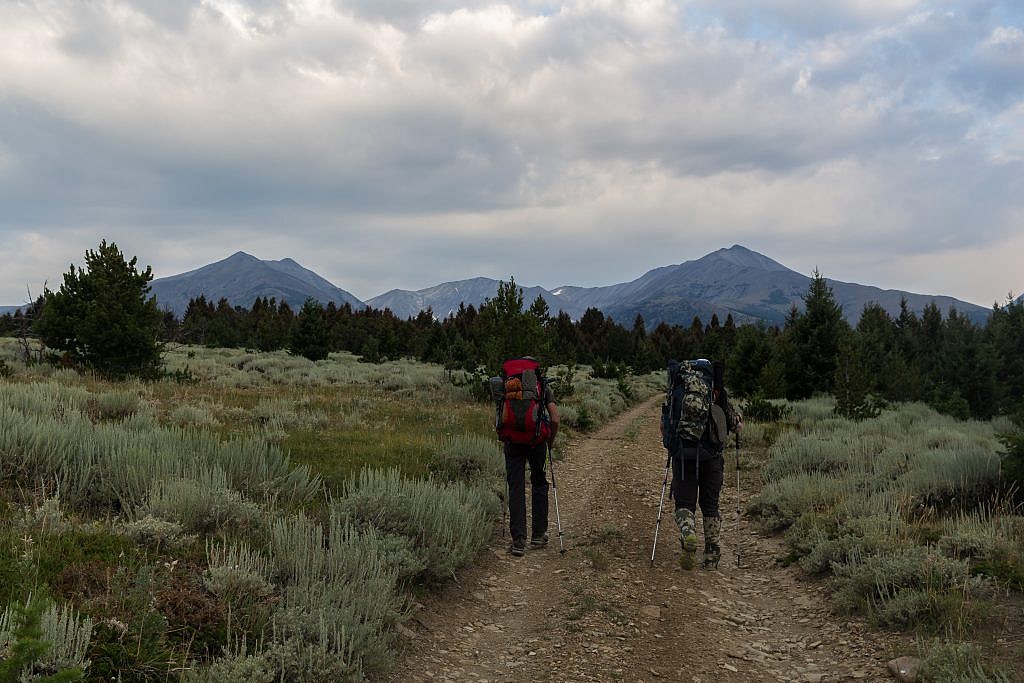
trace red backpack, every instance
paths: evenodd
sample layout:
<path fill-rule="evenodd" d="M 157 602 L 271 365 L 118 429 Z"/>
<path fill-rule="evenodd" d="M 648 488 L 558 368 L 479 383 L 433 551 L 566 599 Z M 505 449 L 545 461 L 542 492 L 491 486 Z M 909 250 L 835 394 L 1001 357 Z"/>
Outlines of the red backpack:
<path fill-rule="evenodd" d="M 501 377 L 491 378 L 492 394 L 497 401 L 496 412 L 496 430 L 499 438 L 502 442 L 535 446 L 547 440 L 550 434 L 549 421 L 545 399 L 545 384 L 539 370 L 539 363 L 534 359 L 527 357 L 507 360 L 502 365 Z"/>

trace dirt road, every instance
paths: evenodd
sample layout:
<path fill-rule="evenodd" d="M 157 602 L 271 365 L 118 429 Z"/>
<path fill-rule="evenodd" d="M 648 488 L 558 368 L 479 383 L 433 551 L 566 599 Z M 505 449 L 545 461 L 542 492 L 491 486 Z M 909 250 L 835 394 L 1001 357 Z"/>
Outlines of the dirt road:
<path fill-rule="evenodd" d="M 719 570 L 682 571 L 678 566 L 679 537 L 667 499 L 654 567 L 649 562 L 665 462 L 658 429 L 656 400 L 627 411 L 601 430 L 570 445 L 556 470 L 566 549 L 559 555 L 552 505 L 552 544 L 518 559 L 506 553 L 508 538 L 497 533 L 476 565 L 418 609 L 408 625 L 406 650 L 388 681 L 794 681 L 889 680 L 884 664 L 908 644 L 829 614 L 821 587 L 775 562 L 784 552 L 779 540 L 762 537 L 738 512 L 754 491 L 756 472 L 743 468 L 738 499 L 733 452 L 729 453 L 723 499 L 723 556 Z M 758 453 L 743 453 L 744 461 L 759 460 Z"/>

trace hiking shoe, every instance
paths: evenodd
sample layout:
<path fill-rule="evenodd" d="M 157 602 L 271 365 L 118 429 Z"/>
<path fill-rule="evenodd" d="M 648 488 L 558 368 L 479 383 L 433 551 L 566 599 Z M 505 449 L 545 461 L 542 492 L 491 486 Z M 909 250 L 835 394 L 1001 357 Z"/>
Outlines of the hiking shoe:
<path fill-rule="evenodd" d="M 525 555 L 526 549 L 525 538 L 518 538 L 513 540 L 512 544 L 509 547 L 509 552 L 513 555 L 519 557 Z"/>
<path fill-rule="evenodd" d="M 547 533 L 545 533 L 538 536 L 532 536 L 530 543 L 531 547 L 535 549 L 545 548 L 549 541 L 549 537 Z"/>
<path fill-rule="evenodd" d="M 716 544 L 706 544 L 703 557 L 703 565 L 704 569 L 717 569 L 720 560 L 721 552 L 720 547 Z"/>
<path fill-rule="evenodd" d="M 678 508 L 675 512 L 675 518 L 680 531 L 680 537 L 682 552 L 679 562 L 682 569 L 687 570 L 693 570 L 696 564 L 696 552 L 698 544 L 694 513 L 686 508 Z"/>
<path fill-rule="evenodd" d="M 681 536 L 681 541 L 682 551 L 679 559 L 680 567 L 684 570 L 693 570 L 696 565 L 696 554 L 698 543 L 697 536 L 692 531 Z"/>

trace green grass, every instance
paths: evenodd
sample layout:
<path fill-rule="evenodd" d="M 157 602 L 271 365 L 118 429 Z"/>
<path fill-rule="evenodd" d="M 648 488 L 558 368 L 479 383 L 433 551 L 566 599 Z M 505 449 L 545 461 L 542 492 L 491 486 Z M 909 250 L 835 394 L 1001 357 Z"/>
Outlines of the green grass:
<path fill-rule="evenodd" d="M 954 641 L 1007 628 L 999 603 L 991 598 L 992 589 L 1024 591 L 1024 517 L 1006 501 L 999 474 L 999 444 L 993 423 L 954 420 L 919 404 L 894 406 L 873 419 L 854 422 L 833 416 L 828 399 L 793 404 L 790 428 L 774 437 L 763 471 L 763 488 L 748 509 L 767 530 L 785 533 L 788 549 L 784 562 L 797 562 L 807 573 L 831 575 L 832 605 L 837 612 L 859 614 L 878 627 L 929 635 L 944 634 Z M 988 669 L 977 662 L 978 652 L 971 650 L 972 659 L 964 669 L 977 673 Z M 942 650 L 944 661 L 955 661 L 962 651 Z M 1006 657 L 997 647 L 988 647 L 985 656 Z M 968 673 L 948 680 L 973 680 Z"/>
<path fill-rule="evenodd" d="M 503 461 L 493 431 L 493 406 L 475 401 L 467 386 L 455 386 L 441 367 L 408 361 L 366 365 L 348 353 L 315 363 L 283 353 L 251 353 L 239 350 L 172 348 L 166 356 L 168 370 L 190 381 L 108 382 L 93 375 L 19 363 L 12 341 L 0 339 L 0 356 L 8 366 L 0 388 L 0 609 L 33 591 L 67 601 L 93 622 L 85 680 L 174 680 L 182 668 L 191 667 L 188 681 L 344 680 L 383 673 L 392 659 L 393 625 L 404 619 L 407 602 L 428 584 L 449 579 L 474 557 L 493 531 L 503 490 Z M 587 427 L 598 427 L 629 405 L 660 390 L 659 375 L 603 381 L 580 367 L 566 413 L 587 415 Z"/>

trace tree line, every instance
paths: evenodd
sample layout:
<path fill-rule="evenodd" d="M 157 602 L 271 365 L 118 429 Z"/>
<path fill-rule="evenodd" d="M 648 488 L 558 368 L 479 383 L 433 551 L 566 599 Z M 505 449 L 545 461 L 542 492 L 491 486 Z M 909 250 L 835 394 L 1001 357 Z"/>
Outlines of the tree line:
<path fill-rule="evenodd" d="M 918 315 L 903 302 L 895 318 L 877 303 L 867 304 L 855 326 L 848 323 L 822 275 L 815 271 L 801 308 L 793 307 L 782 325 L 736 324 L 730 313 L 723 322 L 714 314 L 706 323 L 696 316 L 689 326 L 660 324 L 650 331 L 639 314 L 628 327 L 590 307 L 577 321 L 563 311 L 553 312 L 542 296 L 527 305 L 513 278 L 499 284 L 496 294 L 478 306 L 462 304 L 456 312 L 438 318 L 430 309 L 403 320 L 387 309 L 358 309 L 308 300 L 296 311 L 286 302 L 260 297 L 249 308 L 199 297 L 192 299 L 181 319 L 159 308 L 148 294 L 152 271 L 137 272 L 134 259 L 127 263 L 115 245 L 102 243 L 97 251 L 86 252 L 87 269 L 71 269 L 58 292 L 47 291 L 25 311 L 0 316 L 0 334 L 33 334 L 63 361 L 112 374 L 152 374 L 158 371 L 160 344 L 171 342 L 270 351 L 285 349 L 318 361 L 333 351 L 349 351 L 369 362 L 408 357 L 485 374 L 496 372 L 502 359 L 516 355 L 534 355 L 548 364 L 589 364 L 603 377 L 663 369 L 667 360 L 703 357 L 725 361 L 729 387 L 737 398 L 805 398 L 817 393 L 835 394 L 841 412 L 852 417 L 867 416 L 884 401 L 922 401 L 957 417 L 986 419 L 998 414 L 1014 414 L 1024 409 L 1024 302 L 994 306 L 986 323 L 980 326 L 953 308 L 944 313 L 931 303 Z"/>

